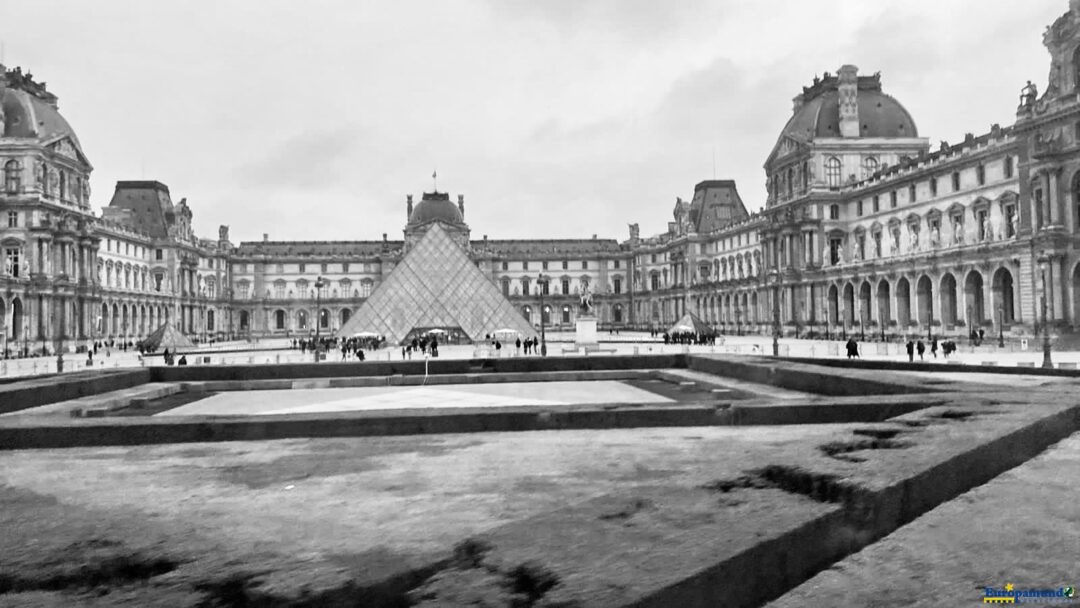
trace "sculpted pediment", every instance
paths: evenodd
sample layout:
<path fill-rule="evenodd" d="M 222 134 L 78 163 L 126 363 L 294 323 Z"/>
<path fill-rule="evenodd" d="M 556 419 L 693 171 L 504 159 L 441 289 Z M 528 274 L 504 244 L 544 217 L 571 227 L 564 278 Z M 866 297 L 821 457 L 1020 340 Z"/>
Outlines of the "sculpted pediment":
<path fill-rule="evenodd" d="M 79 148 L 69 137 L 63 137 L 52 144 L 48 147 L 56 154 L 74 160 L 80 163 L 88 165 L 88 161 Z"/>

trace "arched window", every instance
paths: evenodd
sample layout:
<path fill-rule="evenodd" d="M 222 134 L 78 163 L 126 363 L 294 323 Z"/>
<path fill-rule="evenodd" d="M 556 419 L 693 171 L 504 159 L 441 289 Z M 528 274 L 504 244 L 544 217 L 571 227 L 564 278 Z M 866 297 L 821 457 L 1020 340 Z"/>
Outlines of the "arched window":
<path fill-rule="evenodd" d="M 879 169 L 879 162 L 877 158 L 873 156 L 867 156 L 862 159 L 861 167 L 862 169 L 862 178 L 865 179 L 873 175 Z"/>
<path fill-rule="evenodd" d="M 18 160 L 10 160 L 5 163 L 5 191 L 9 194 L 17 194 L 21 189 L 21 168 Z"/>
<path fill-rule="evenodd" d="M 61 170 L 59 173 L 59 197 L 62 199 L 67 198 L 67 180 L 65 171 Z"/>
<path fill-rule="evenodd" d="M 825 171 L 826 183 L 829 188 L 839 188 L 841 184 L 842 165 L 840 159 L 836 157 L 830 157 L 825 164 Z"/>
<path fill-rule="evenodd" d="M 308 314 L 306 310 L 299 310 L 297 316 L 297 327 L 302 330 L 308 328 Z"/>
<path fill-rule="evenodd" d="M 248 311 L 241 311 L 239 319 L 240 329 L 242 331 L 247 331 L 249 328 L 249 316 Z"/>
<path fill-rule="evenodd" d="M 793 168 L 789 167 L 786 173 L 786 181 L 787 195 L 792 196 L 794 188 L 794 172 Z"/>
<path fill-rule="evenodd" d="M 284 310 L 276 310 L 275 313 L 275 329 L 280 330 L 285 330 L 286 314 Z"/>
<path fill-rule="evenodd" d="M 562 308 L 562 323 L 566 324 L 570 323 L 570 307 L 565 304 Z"/>
<path fill-rule="evenodd" d="M 613 309 L 613 321 L 616 323 L 620 323 L 623 321 L 622 314 L 622 309 L 621 304 L 616 304 Z"/>

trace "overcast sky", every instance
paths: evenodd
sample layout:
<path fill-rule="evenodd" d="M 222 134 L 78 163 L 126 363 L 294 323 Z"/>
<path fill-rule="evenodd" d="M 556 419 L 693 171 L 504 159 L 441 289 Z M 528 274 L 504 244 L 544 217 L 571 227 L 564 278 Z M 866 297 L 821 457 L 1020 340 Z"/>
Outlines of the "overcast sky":
<path fill-rule="evenodd" d="M 400 238 L 405 219 L 405 195 L 432 189 L 431 173 L 438 169 L 438 190 L 466 196 L 466 218 L 476 238 L 579 238 L 593 235 L 626 239 L 626 223 L 639 222 L 644 236 L 664 230 L 677 195 L 689 199 L 697 181 L 733 178 L 748 208 L 757 210 L 765 200 L 763 163 L 791 112 L 791 100 L 815 75 L 852 62 L 865 74 L 882 71 L 884 90 L 906 106 L 924 138 L 953 141 L 1013 122 L 1020 89 L 1028 78 L 1044 89 L 1050 60 L 1040 41 L 1045 27 L 1067 10 L 1067 0 L 812 0 L 640 0 L 218 1 L 210 2 L 0 0 L 0 31 L 7 66 L 21 65 L 49 84 L 95 168 L 92 180 L 94 208 L 108 205 L 116 180 L 155 179 L 169 185 L 174 202 L 187 197 L 199 236 L 215 238 L 218 224 L 230 224 L 232 240 L 325 240 Z"/>

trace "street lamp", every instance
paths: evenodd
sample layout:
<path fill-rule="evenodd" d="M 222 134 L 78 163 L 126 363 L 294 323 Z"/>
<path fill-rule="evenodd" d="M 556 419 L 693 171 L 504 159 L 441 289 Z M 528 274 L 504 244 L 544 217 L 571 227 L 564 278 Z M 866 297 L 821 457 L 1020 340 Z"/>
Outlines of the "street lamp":
<path fill-rule="evenodd" d="M 1003 329 L 1003 305 L 999 305 L 998 310 L 999 341 L 998 348 L 1004 348 Z"/>
<path fill-rule="evenodd" d="M 967 327 L 968 331 L 969 343 L 974 344 L 974 335 L 972 315 L 973 313 L 973 307 L 969 305 L 966 309 L 967 315 Z"/>
<path fill-rule="evenodd" d="M 323 277 L 318 276 L 315 285 L 317 298 L 315 344 L 314 346 L 315 356 L 315 362 L 321 361 L 321 349 L 320 332 L 322 321 L 321 298 L 321 290 L 329 283 Z"/>
<path fill-rule="evenodd" d="M 1047 317 L 1047 297 L 1046 276 L 1047 258 L 1044 256 L 1039 259 L 1039 265 L 1040 269 L 1042 290 L 1041 303 L 1043 338 L 1043 368 L 1052 369 L 1053 365 L 1051 359 L 1051 349 Z"/>
<path fill-rule="evenodd" d="M 550 280 L 549 278 L 545 278 L 544 275 L 540 274 L 537 279 L 537 288 L 540 298 L 541 326 L 541 356 L 546 357 L 547 353 L 546 338 L 546 331 L 545 312 L 544 297 L 545 287 L 549 284 Z"/>

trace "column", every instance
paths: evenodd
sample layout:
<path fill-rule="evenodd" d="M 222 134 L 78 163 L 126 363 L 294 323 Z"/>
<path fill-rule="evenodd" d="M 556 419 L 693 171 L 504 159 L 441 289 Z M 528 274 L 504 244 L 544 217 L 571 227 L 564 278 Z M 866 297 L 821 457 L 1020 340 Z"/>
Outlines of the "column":
<path fill-rule="evenodd" d="M 1048 224 L 1057 226 L 1061 224 L 1061 208 L 1060 182 L 1061 168 L 1054 168 L 1047 171 L 1046 175 L 1048 183 L 1047 196 L 1047 201 L 1049 209 Z"/>
<path fill-rule="evenodd" d="M 1061 271 L 1062 258 L 1056 257 L 1049 261 L 1047 283 L 1049 292 L 1048 297 L 1048 318 L 1052 321 L 1065 321 L 1063 302 L 1063 288 L 1064 283 L 1062 269 Z"/>

